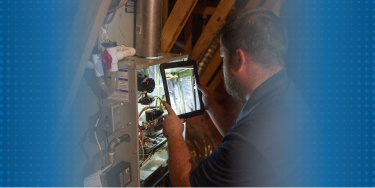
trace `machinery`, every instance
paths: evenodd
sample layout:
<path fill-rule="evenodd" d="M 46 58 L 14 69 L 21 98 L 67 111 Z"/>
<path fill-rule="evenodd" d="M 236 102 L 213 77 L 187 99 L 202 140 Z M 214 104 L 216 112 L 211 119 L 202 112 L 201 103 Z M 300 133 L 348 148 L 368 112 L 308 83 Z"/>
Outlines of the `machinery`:
<path fill-rule="evenodd" d="M 121 42 L 124 38 L 123 34 L 117 36 L 113 30 L 119 28 L 118 22 L 105 21 L 105 25 L 102 26 L 103 34 L 99 36 L 97 45 L 92 52 L 92 59 L 88 64 L 95 72 L 98 87 L 103 95 L 99 96 L 99 116 L 95 123 L 93 136 L 97 146 L 93 155 L 98 157 L 93 157 L 91 165 L 95 166 L 84 176 L 84 186 L 134 187 L 145 186 L 155 186 L 168 175 L 168 165 L 167 140 L 163 137 L 162 130 L 163 116 L 167 113 L 164 109 L 161 102 L 165 98 L 163 83 L 160 72 L 159 65 L 166 63 L 187 60 L 187 55 L 160 53 L 161 16 L 162 0 L 150 0 L 145 3 L 141 0 L 128 0 L 128 6 L 137 4 L 137 11 L 135 16 L 125 10 L 125 14 L 120 9 L 104 20 L 118 20 L 122 14 L 129 18 L 134 16 L 136 20 L 135 25 L 129 25 L 128 31 L 135 29 L 134 37 L 136 42 L 135 48 L 123 45 L 119 45 L 113 39 Z"/>
<path fill-rule="evenodd" d="M 167 175 L 168 171 L 167 165 L 168 155 L 166 149 L 167 145 L 166 140 L 163 136 L 162 129 L 163 116 L 166 112 L 163 107 L 161 101 L 165 97 L 163 84 L 159 68 L 160 64 L 187 60 L 187 55 L 171 54 L 162 54 L 162 57 L 157 59 L 150 59 L 135 57 L 128 57 L 117 62 L 118 70 L 113 72 L 110 68 L 104 76 L 98 76 L 98 83 L 106 94 L 100 103 L 100 116 L 95 125 L 95 135 L 101 157 L 101 161 L 102 167 L 97 171 L 91 175 L 85 178 L 84 186 L 109 186 L 113 187 L 134 186 L 154 186 Z M 98 132 L 104 131 L 107 138 L 100 142 L 97 137 Z"/>

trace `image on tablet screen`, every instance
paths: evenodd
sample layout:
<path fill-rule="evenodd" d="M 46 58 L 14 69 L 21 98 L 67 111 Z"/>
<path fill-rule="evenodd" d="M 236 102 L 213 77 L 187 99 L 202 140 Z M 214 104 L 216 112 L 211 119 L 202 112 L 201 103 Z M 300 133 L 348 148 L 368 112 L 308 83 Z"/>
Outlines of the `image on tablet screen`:
<path fill-rule="evenodd" d="M 169 68 L 165 70 L 166 74 L 167 82 L 169 93 L 171 106 L 177 115 L 183 114 L 199 110 L 201 109 L 201 107 L 198 96 L 198 90 L 195 76 L 193 66 L 186 66 L 188 67 L 183 67 Z"/>

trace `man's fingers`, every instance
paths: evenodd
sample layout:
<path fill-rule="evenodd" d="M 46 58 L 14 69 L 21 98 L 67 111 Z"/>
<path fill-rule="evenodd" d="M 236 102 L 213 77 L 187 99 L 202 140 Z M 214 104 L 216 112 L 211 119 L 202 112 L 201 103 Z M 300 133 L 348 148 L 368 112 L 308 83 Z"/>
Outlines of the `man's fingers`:
<path fill-rule="evenodd" d="M 185 123 L 186 119 L 180 119 L 181 124 L 182 123 Z"/>
<path fill-rule="evenodd" d="M 209 91 L 207 87 L 199 84 L 198 87 L 199 90 L 205 95 L 209 94 L 210 91 Z"/>
<path fill-rule="evenodd" d="M 174 111 L 169 104 L 165 101 L 162 102 L 168 112 L 168 114 L 175 115 L 176 115 Z"/>

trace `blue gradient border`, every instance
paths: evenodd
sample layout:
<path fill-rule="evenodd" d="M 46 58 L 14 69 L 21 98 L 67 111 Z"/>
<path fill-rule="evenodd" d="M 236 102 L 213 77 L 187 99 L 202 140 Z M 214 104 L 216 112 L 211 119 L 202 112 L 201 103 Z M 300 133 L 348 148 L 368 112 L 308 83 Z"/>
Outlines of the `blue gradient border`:
<path fill-rule="evenodd" d="M 309 153 L 313 170 L 303 173 L 309 181 L 304 186 L 375 186 L 374 144 L 375 130 L 374 107 L 374 72 L 375 68 L 374 55 L 374 1 L 364 0 L 288 0 L 285 5 L 281 15 L 288 28 L 290 44 L 290 51 L 286 58 L 290 74 L 304 95 L 307 102 L 311 105 L 317 126 L 313 128 L 315 132 L 311 136 L 315 141 Z M 79 1 L 62 1 L 40 0 L 36 1 L 8 0 L 0 0 L 0 6 L 0 129 L 0 186 L 82 186 L 83 178 L 81 166 L 86 161 L 80 145 L 82 134 L 78 134 L 83 121 L 81 114 L 89 104 L 88 100 L 76 99 L 71 112 L 74 116 L 65 127 L 58 127 L 58 115 L 63 105 L 65 96 L 60 95 L 59 88 L 64 87 L 69 83 L 59 78 L 66 76 L 59 74 L 64 66 L 62 61 L 63 53 L 71 28 L 76 9 Z"/>

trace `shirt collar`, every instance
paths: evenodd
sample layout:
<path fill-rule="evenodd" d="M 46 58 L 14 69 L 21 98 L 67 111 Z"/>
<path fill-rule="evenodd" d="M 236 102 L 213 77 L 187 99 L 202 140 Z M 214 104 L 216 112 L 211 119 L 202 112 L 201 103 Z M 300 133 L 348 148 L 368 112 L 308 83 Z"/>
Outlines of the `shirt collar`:
<path fill-rule="evenodd" d="M 287 72 L 288 71 L 284 68 L 275 74 L 265 81 L 254 90 L 254 92 L 246 97 L 247 101 L 245 103 L 238 117 L 237 118 L 236 122 L 243 118 L 245 116 L 255 108 L 256 104 L 257 104 L 270 94 L 276 89 L 288 81 Z"/>

